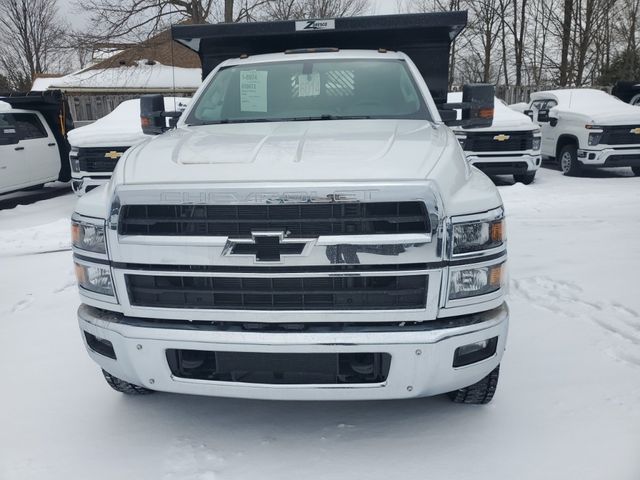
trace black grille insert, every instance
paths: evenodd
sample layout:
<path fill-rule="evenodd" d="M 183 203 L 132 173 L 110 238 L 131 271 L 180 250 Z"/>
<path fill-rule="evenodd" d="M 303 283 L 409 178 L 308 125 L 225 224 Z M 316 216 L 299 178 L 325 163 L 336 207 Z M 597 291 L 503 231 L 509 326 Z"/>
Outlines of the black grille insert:
<path fill-rule="evenodd" d="M 108 147 L 100 148 L 96 147 L 88 148 L 79 148 L 78 155 L 78 159 L 81 171 L 96 173 L 113 172 L 114 169 L 120 157 L 129 147 L 127 146 L 120 146 L 118 147 Z"/>
<path fill-rule="evenodd" d="M 390 276 L 277 278 L 235 277 L 208 277 L 145 275 L 127 274 L 126 279 L 130 303 L 135 306 L 189 309 L 215 309 L 272 310 L 364 310 L 387 309 L 409 309 L 426 308 L 427 275 Z"/>
<path fill-rule="evenodd" d="M 633 133 L 632 130 L 636 130 L 637 125 L 629 125 L 625 126 L 603 126 L 603 133 L 599 143 L 609 145 L 639 144 L 640 144 L 640 134 Z"/>
<path fill-rule="evenodd" d="M 429 233 L 429 222 L 424 202 L 379 202 L 375 203 L 312 204 L 249 205 L 124 205 L 121 210 L 119 229 L 120 235 L 225 236 L 236 238 L 251 238 L 251 232 L 268 231 L 281 231 L 294 238 L 314 237 L 325 235 Z"/>
<path fill-rule="evenodd" d="M 356 384 L 384 382 L 387 378 L 391 361 L 391 355 L 387 353 L 275 353 L 235 352 L 168 349 L 166 353 L 168 364 L 173 375 L 180 378 L 245 383 L 302 385 L 307 384 Z"/>
<path fill-rule="evenodd" d="M 517 131 L 515 132 L 467 133 L 464 148 L 465 151 L 474 152 L 495 152 L 528 150 L 532 148 L 533 140 L 533 135 L 532 131 Z"/>

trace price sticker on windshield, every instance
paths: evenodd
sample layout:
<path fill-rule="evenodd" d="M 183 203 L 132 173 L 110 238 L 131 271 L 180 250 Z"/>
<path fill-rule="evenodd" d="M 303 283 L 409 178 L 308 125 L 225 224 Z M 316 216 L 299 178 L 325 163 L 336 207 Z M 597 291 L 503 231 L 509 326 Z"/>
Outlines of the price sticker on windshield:
<path fill-rule="evenodd" d="M 268 71 L 249 70 L 251 71 L 240 71 L 240 110 L 243 112 L 267 112 L 267 83 Z"/>

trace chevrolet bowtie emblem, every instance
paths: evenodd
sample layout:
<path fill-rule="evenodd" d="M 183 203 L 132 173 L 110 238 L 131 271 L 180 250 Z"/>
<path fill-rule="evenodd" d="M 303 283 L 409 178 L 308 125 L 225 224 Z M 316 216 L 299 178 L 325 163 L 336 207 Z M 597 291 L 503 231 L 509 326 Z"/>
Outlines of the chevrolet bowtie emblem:
<path fill-rule="evenodd" d="M 223 251 L 223 255 L 244 256 L 248 256 L 253 257 L 254 262 L 277 262 L 281 261 L 281 256 L 302 255 L 306 247 L 312 243 L 314 239 L 294 239 L 286 238 L 284 232 L 252 232 L 252 238 L 248 239 L 228 239 Z"/>
<path fill-rule="evenodd" d="M 106 153 L 105 153 L 104 157 L 107 158 L 114 160 L 115 160 L 121 157 L 123 154 L 122 152 L 114 151 L 110 151 Z"/>
<path fill-rule="evenodd" d="M 510 135 L 502 134 L 501 134 L 494 136 L 493 139 L 500 142 L 508 140 L 510 137 Z"/>
<path fill-rule="evenodd" d="M 638 135 L 640 135 L 640 127 L 636 127 L 636 128 L 631 129 L 630 132 L 631 133 Z"/>

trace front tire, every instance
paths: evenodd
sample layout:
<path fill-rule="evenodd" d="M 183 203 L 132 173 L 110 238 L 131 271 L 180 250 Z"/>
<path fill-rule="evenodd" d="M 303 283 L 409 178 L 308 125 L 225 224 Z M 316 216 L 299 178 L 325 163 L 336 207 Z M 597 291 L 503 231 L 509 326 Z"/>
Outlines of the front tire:
<path fill-rule="evenodd" d="M 118 392 L 129 395 L 145 395 L 149 394 L 154 393 L 153 391 L 138 385 L 133 384 L 120 379 L 114 376 L 103 370 L 102 371 L 105 379 L 109 386 Z"/>
<path fill-rule="evenodd" d="M 631 167 L 633 172 L 635 176 L 640 176 L 640 167 Z"/>
<path fill-rule="evenodd" d="M 480 381 L 472 385 L 448 393 L 449 399 L 455 403 L 474 404 L 478 405 L 490 403 L 495 393 L 497 387 L 499 375 L 499 370 L 500 366 L 499 365 Z"/>
<path fill-rule="evenodd" d="M 578 176 L 582 173 L 582 168 L 580 163 L 577 158 L 577 147 L 574 145 L 565 145 L 562 149 L 560 153 L 560 167 L 562 171 L 565 176 Z"/>
<path fill-rule="evenodd" d="M 519 174 L 515 174 L 513 175 L 514 179 L 515 182 L 519 182 L 528 185 L 534 182 L 536 172 L 531 172 L 533 173 Z"/>

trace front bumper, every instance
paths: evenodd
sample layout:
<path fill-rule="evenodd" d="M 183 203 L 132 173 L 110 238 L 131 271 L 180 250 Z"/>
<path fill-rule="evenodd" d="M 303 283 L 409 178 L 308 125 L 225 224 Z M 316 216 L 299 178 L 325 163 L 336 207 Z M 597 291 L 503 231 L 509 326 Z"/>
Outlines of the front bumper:
<path fill-rule="evenodd" d="M 534 173 L 541 166 L 541 154 L 516 154 L 510 155 L 504 154 L 485 154 L 479 155 L 471 154 L 467 154 L 467 159 L 470 164 L 475 166 L 488 175 L 501 175 Z"/>
<path fill-rule="evenodd" d="M 93 189 L 105 184 L 109 182 L 110 177 L 77 177 L 73 176 L 71 180 L 71 185 L 73 190 L 78 196 L 82 196 Z"/>
<path fill-rule="evenodd" d="M 365 400 L 421 397 L 444 393 L 473 384 L 483 378 L 499 364 L 505 347 L 508 325 L 508 307 L 504 304 L 487 312 L 424 323 L 419 326 L 386 328 L 362 327 L 341 332 L 316 330 L 300 332 L 261 332 L 217 329 L 213 327 L 197 328 L 188 322 L 172 328 L 83 305 L 78 310 L 79 323 L 89 354 L 102 368 L 118 378 L 158 391 L 216 396 L 282 400 Z M 262 384 L 188 379 L 172 376 L 166 357 L 166 349 L 190 349 L 214 351 L 276 353 L 332 353 L 377 351 L 390 354 L 392 358 L 387 378 L 383 383 L 351 384 Z M 487 359 L 463 367 L 453 368 L 452 363 L 456 348 L 498 336 L 497 352 Z M 112 343 L 117 359 L 111 359 L 92 350 L 86 343 L 85 332 Z"/>
<path fill-rule="evenodd" d="M 640 148 L 605 148 L 601 150 L 594 150 L 578 149 L 578 159 L 585 167 L 640 167 Z"/>

